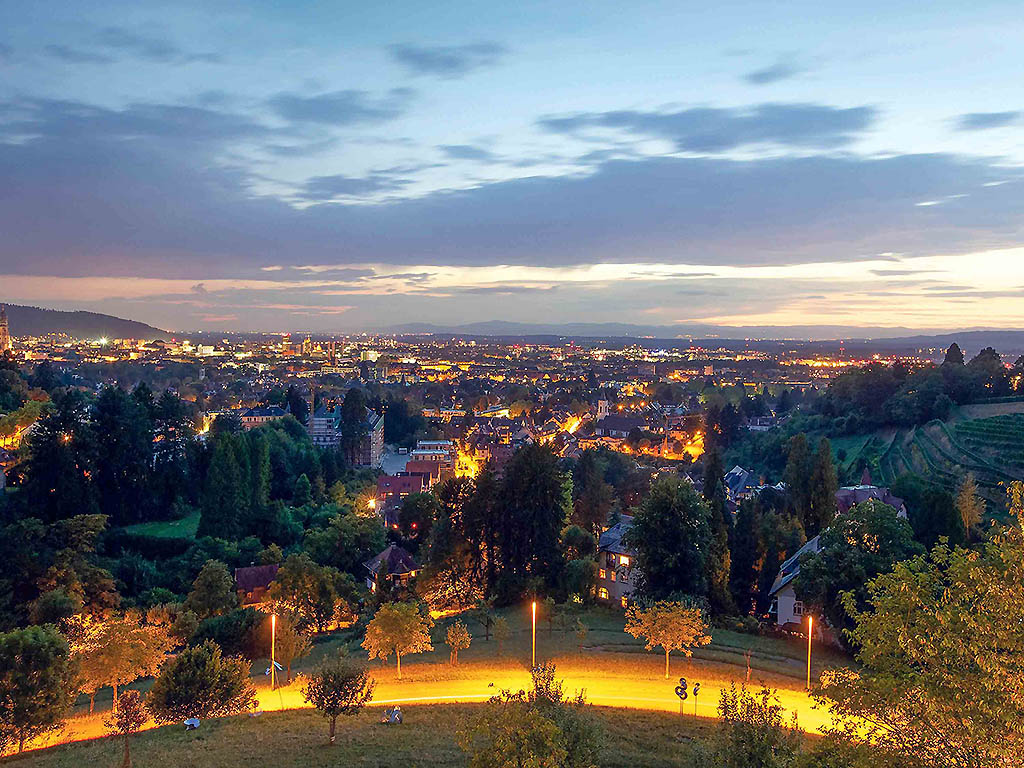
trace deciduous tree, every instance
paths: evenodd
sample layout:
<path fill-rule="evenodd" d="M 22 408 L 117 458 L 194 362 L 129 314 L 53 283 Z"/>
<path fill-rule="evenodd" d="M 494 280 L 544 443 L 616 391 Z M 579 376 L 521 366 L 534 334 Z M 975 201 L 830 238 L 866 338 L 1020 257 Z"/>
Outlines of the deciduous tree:
<path fill-rule="evenodd" d="M 433 625 L 433 620 L 422 612 L 417 605 L 410 603 L 388 603 L 381 606 L 368 624 L 362 647 L 367 650 L 371 659 L 378 658 L 385 662 L 392 654 L 396 654 L 398 675 L 401 679 L 401 659 L 403 655 L 413 654 L 433 650 L 430 635 L 430 629 Z"/>
<path fill-rule="evenodd" d="M 177 656 L 165 662 L 149 694 L 149 708 L 159 723 L 179 722 L 191 717 L 212 717 L 236 714 L 251 708 L 255 700 L 255 690 L 249 679 L 251 664 L 237 657 L 224 657 L 219 646 L 210 640 L 200 645 L 185 649 Z"/>
<path fill-rule="evenodd" d="M 669 657 L 671 651 L 680 651 L 687 657 L 692 656 L 693 648 L 709 644 L 711 639 L 703 612 L 698 608 L 689 606 L 681 602 L 659 601 L 646 608 L 634 605 L 627 610 L 625 631 L 635 637 L 645 639 L 647 651 L 661 646 L 665 652 L 665 678 L 669 677 Z"/>
<path fill-rule="evenodd" d="M 326 659 L 313 669 L 303 689 L 304 699 L 314 706 L 329 722 L 329 743 L 333 745 L 336 739 L 336 723 L 339 716 L 351 716 L 357 714 L 372 698 L 375 683 L 363 666 L 344 656 L 338 655 Z"/>
<path fill-rule="evenodd" d="M 460 650 L 465 650 L 470 646 L 471 640 L 471 636 L 465 624 L 461 620 L 457 620 L 447 628 L 446 637 L 446 641 L 450 649 L 450 662 L 453 666 L 458 665 L 458 654 Z"/>
<path fill-rule="evenodd" d="M 132 764 L 129 741 L 131 735 L 143 727 L 148 720 L 149 716 L 139 692 L 135 690 L 127 690 L 115 702 L 114 711 L 105 724 L 110 731 L 123 737 L 124 750 L 121 768 L 131 768 Z"/>

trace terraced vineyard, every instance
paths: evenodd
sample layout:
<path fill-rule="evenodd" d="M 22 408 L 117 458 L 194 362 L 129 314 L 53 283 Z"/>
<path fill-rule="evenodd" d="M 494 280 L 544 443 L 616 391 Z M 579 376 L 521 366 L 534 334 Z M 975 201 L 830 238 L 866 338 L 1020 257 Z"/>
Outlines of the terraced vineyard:
<path fill-rule="evenodd" d="M 1012 465 L 1016 468 L 1024 468 L 1024 414 L 1007 414 L 990 418 L 969 420 L 957 423 L 953 429 L 955 439 L 964 449 L 976 455 Z"/>
<path fill-rule="evenodd" d="M 887 485 L 904 473 L 911 472 L 926 476 L 952 492 L 969 471 L 974 474 L 983 495 L 1000 507 L 1005 503 L 1005 491 L 1000 484 L 1024 478 L 1024 413 L 1000 413 L 988 417 L 983 409 L 976 419 L 957 412 L 949 422 L 933 421 L 921 427 L 877 433 L 863 440 L 849 438 L 859 447 L 843 464 L 849 478 L 854 472 L 854 467 L 867 466 L 876 482 Z"/>

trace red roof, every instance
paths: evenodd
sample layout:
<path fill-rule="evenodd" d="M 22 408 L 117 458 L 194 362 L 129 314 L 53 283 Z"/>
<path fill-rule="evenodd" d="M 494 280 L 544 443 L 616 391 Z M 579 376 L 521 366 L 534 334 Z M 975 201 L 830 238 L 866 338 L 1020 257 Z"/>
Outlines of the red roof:
<path fill-rule="evenodd" d="M 399 494 L 398 495 L 422 492 L 426 489 L 425 477 L 419 474 L 413 475 L 406 474 L 404 475 L 385 475 L 378 478 L 377 485 L 377 497 Z"/>

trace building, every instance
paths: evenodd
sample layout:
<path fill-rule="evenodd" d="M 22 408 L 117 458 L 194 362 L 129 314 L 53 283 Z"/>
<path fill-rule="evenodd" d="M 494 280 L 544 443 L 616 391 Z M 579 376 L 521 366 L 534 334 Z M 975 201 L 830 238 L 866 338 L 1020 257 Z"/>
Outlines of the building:
<path fill-rule="evenodd" d="M 236 589 L 241 606 L 255 605 L 264 602 L 270 587 L 276 577 L 280 566 L 276 564 L 236 568 L 234 574 Z"/>
<path fill-rule="evenodd" d="M 626 608 L 634 591 L 638 573 L 636 566 L 636 552 L 622 541 L 633 525 L 633 518 L 623 514 L 619 522 L 605 530 L 599 538 L 598 551 L 598 567 L 597 598 L 599 602 Z"/>
<path fill-rule="evenodd" d="M 594 435 L 601 437 L 627 438 L 632 431 L 638 429 L 642 430 L 646 428 L 646 420 L 640 416 L 612 414 L 600 419 L 595 423 Z"/>
<path fill-rule="evenodd" d="M 804 613 L 803 603 L 797 599 L 793 582 L 800 572 L 799 560 L 803 555 L 817 553 L 820 548 L 820 537 L 816 536 L 804 544 L 800 549 L 783 563 L 770 591 L 772 602 L 770 613 L 774 618 L 776 625 L 784 629 L 800 631 Z"/>
<path fill-rule="evenodd" d="M 396 544 L 392 544 L 377 555 L 363 564 L 367 571 L 365 582 L 368 589 L 375 593 L 387 581 L 393 586 L 407 586 L 411 580 L 415 578 L 420 568 L 410 553 L 403 548 Z"/>
<path fill-rule="evenodd" d="M 364 432 L 359 445 L 348 458 L 354 466 L 375 468 L 380 466 L 384 453 L 384 415 L 367 408 L 365 421 L 363 426 Z M 320 448 L 340 447 L 342 440 L 342 418 L 340 404 L 331 409 L 322 405 L 309 418 L 308 430 L 312 443 Z"/>
<path fill-rule="evenodd" d="M 258 407 L 246 409 L 240 413 L 240 420 L 246 431 L 270 422 L 285 418 L 289 414 L 285 410 L 278 406 L 268 406 L 266 407 Z"/>
<path fill-rule="evenodd" d="M 386 527 L 397 527 L 397 511 L 405 498 L 411 494 L 424 492 L 428 491 L 427 478 L 424 474 L 414 474 L 401 473 L 394 475 L 383 475 L 377 478 L 377 488 L 375 498 L 375 507 L 382 516 L 383 521 Z"/>
<path fill-rule="evenodd" d="M 820 550 L 820 535 L 808 541 L 792 556 L 783 563 L 770 591 L 772 602 L 770 613 L 779 627 L 793 631 L 800 631 L 803 622 L 804 608 L 803 603 L 797 599 L 793 583 L 800 572 L 800 558 L 806 554 L 814 554 Z M 907 519 L 907 511 L 903 500 L 892 495 L 889 489 L 866 485 L 841 488 L 836 494 L 838 514 L 847 514 L 853 506 L 869 500 L 877 500 L 896 509 L 898 517 Z M 819 621 L 818 633 L 820 637 L 825 630 Z"/>
<path fill-rule="evenodd" d="M 13 347 L 10 335 L 7 315 L 5 306 L 0 305 L 0 354 L 12 350 Z"/>

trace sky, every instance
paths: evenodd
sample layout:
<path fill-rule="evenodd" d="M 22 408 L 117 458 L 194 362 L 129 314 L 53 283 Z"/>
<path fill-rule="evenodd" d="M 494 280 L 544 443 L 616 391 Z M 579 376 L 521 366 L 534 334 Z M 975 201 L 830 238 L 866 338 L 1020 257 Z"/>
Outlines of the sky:
<path fill-rule="evenodd" d="M 488 319 L 543 323 L 610 322 L 661 325 L 905 327 L 911 329 L 1024 328 L 1024 20 L 1017 2 L 649 2 L 329 2 L 264 0 L 25 2 L 0 0 L 0 301 L 111 313 L 174 330 L 304 330 L 345 333 L 420 322 L 451 326 Z"/>

